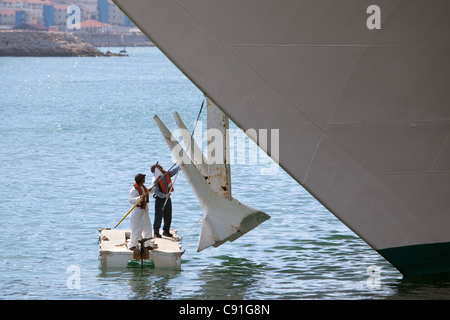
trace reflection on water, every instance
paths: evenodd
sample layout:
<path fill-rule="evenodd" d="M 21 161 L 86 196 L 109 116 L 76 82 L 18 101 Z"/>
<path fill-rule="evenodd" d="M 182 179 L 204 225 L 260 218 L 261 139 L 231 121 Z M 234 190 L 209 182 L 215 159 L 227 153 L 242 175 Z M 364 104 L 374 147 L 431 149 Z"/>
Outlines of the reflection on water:
<path fill-rule="evenodd" d="M 121 283 L 125 286 L 127 286 L 126 295 L 121 298 L 125 299 L 138 300 L 145 299 L 160 300 L 173 299 L 173 291 L 176 290 L 171 283 L 173 279 L 179 276 L 181 271 L 177 270 L 166 270 L 150 268 L 128 268 L 124 269 L 100 268 L 99 278 L 108 282 L 112 281 Z"/>
<path fill-rule="evenodd" d="M 438 299 L 450 299 L 450 275 L 441 275 L 439 276 L 432 276 L 408 278 L 400 279 L 397 283 L 393 282 L 392 287 L 394 292 L 390 298 L 393 299 L 429 299 L 433 300 Z"/>
<path fill-rule="evenodd" d="M 198 298 L 219 299 L 247 299 L 252 296 L 254 290 L 258 289 L 258 281 L 261 277 L 262 269 L 266 266 L 262 264 L 257 264 L 245 258 L 235 258 L 228 256 L 218 256 L 213 258 L 220 260 L 220 264 L 211 266 L 203 269 L 199 276 L 199 280 L 201 284 L 201 289 Z"/>
<path fill-rule="evenodd" d="M 173 277 L 176 277 L 176 273 L 167 273 L 159 271 L 158 270 L 155 274 L 154 270 L 148 269 L 140 270 L 134 268 L 131 272 L 131 276 L 129 279 L 130 290 L 133 294 L 132 299 L 170 299 L 172 296 L 172 292 L 173 288 L 171 287 L 170 282 Z"/>
<path fill-rule="evenodd" d="M 115 269 L 113 268 L 99 268 L 98 278 L 107 283 L 113 282 L 117 285 L 119 282 L 128 287 L 128 296 L 122 298 L 137 299 L 177 299 L 181 298 L 180 294 L 183 290 L 195 291 L 194 295 L 187 297 L 190 299 L 217 299 L 221 300 L 228 299 L 249 299 L 259 287 L 258 281 L 263 279 L 264 274 L 263 270 L 268 267 L 264 264 L 258 264 L 244 258 L 237 258 L 223 255 L 215 257 L 220 263 L 207 265 L 196 275 L 195 285 L 192 285 L 193 279 L 189 279 L 188 272 L 181 270 L 170 270 L 147 268 L 142 269 L 138 268 Z M 109 295 L 106 290 L 104 294 Z M 182 283 L 177 284 L 177 280 Z M 187 280 L 192 284 L 186 283 Z"/>
<path fill-rule="evenodd" d="M 281 269 L 271 266 L 267 263 L 258 263 L 250 259 L 225 255 L 213 256 L 210 263 L 201 266 L 195 274 L 187 270 L 168 270 L 148 268 L 107 269 L 99 268 L 98 278 L 105 283 L 115 283 L 110 293 L 107 285 L 103 287 L 102 295 L 107 298 L 111 295 L 114 299 L 151 300 L 186 299 L 237 300 L 259 299 L 262 294 L 268 298 L 283 299 L 342 299 L 344 294 L 347 299 L 450 299 L 450 277 L 433 277 L 398 279 L 388 274 L 381 278 L 381 286 L 377 289 L 371 289 L 367 287 L 367 277 L 359 277 L 348 273 L 343 267 L 297 268 L 294 263 L 288 268 Z M 124 296 L 117 296 L 116 289 L 123 287 Z M 281 289 L 285 294 L 279 294 Z"/>

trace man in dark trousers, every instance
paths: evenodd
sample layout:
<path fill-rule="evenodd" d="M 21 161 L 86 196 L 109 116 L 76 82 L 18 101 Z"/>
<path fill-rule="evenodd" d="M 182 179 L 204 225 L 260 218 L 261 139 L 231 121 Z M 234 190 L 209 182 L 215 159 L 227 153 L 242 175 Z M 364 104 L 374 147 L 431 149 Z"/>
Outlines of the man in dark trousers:
<path fill-rule="evenodd" d="M 172 219 L 172 204 L 170 196 L 171 192 L 173 192 L 173 182 L 171 178 L 181 170 L 179 166 L 167 172 L 157 163 L 151 166 L 151 172 L 153 173 L 153 177 L 152 184 L 160 177 L 161 177 L 158 182 L 154 191 L 155 205 L 155 214 L 153 228 L 155 238 L 156 237 L 161 238 L 159 231 L 161 224 L 163 217 L 164 221 L 163 234 L 165 236 L 171 237 L 173 236 L 170 232 L 170 227 Z"/>

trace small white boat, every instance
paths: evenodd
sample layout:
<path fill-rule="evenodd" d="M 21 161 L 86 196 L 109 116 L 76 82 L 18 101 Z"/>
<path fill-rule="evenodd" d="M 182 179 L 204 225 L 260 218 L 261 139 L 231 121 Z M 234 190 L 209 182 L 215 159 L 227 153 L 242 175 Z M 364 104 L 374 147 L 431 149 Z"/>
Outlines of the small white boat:
<path fill-rule="evenodd" d="M 140 255 L 128 249 L 127 246 L 130 238 L 131 230 L 128 229 L 112 230 L 108 228 L 99 229 L 99 258 L 102 267 L 115 268 L 125 268 L 135 262 L 140 261 Z M 144 262 L 153 261 L 154 268 L 181 269 L 181 255 L 185 252 L 181 248 L 180 240 L 177 235 L 177 230 L 171 229 L 172 237 L 161 236 L 163 238 L 154 238 L 150 240 L 152 249 L 148 250 L 148 254 L 144 256 Z"/>

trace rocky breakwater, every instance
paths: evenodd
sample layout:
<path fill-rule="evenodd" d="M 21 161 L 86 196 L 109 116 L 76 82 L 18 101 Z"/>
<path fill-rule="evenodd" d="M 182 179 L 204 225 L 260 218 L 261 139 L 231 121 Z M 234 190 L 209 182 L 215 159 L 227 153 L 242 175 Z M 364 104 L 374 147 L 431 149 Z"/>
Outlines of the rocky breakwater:
<path fill-rule="evenodd" d="M 15 31 L 0 31 L 0 56 L 37 56 L 41 57 L 48 56 L 102 56 L 105 55 L 90 44 L 82 40 L 74 34 L 61 32 L 35 31 Z"/>

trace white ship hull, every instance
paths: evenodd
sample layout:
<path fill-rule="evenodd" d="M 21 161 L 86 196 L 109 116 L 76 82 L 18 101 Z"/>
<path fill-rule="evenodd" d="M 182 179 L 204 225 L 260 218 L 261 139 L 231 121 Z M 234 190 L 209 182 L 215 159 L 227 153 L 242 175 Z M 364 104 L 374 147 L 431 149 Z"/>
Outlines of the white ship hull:
<path fill-rule="evenodd" d="M 336 216 L 405 275 L 450 273 L 450 54 L 450 2 L 446 0 L 261 0 L 113 0 L 165 55 L 241 129 L 280 129 L 279 165 Z M 367 8 L 376 4 L 381 10 L 380 29 L 369 29 Z M 270 145 L 264 150 L 270 154 Z"/>

